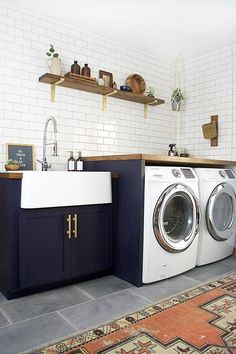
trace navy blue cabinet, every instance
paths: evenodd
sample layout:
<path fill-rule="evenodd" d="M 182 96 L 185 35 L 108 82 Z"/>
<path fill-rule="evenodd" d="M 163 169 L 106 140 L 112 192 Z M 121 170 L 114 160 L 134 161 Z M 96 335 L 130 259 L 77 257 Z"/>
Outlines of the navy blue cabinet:
<path fill-rule="evenodd" d="M 97 276 L 98 274 L 111 273 L 112 265 L 112 258 L 113 220 L 114 209 L 112 204 L 102 204 L 67 207 L 34 209 L 20 209 L 21 191 L 21 179 L 0 178 L 0 290 L 9 299 L 37 291 L 86 279 Z"/>
<path fill-rule="evenodd" d="M 20 210 L 19 217 L 19 288 L 26 288 L 50 283 L 54 281 L 58 281 L 70 278 L 70 244 L 68 241 L 66 231 L 66 218 L 67 210 L 64 208 L 52 208 L 48 209 Z"/>
<path fill-rule="evenodd" d="M 71 245 L 71 275 L 74 277 L 96 273 L 107 269 L 111 269 L 112 265 L 112 209 L 111 204 L 102 205 L 82 206 L 76 208 L 72 208 L 72 238 L 70 243 Z M 77 236 L 75 233 L 77 228 Z"/>
<path fill-rule="evenodd" d="M 63 281 L 97 273 L 105 270 L 111 268 L 112 258 L 112 210 L 110 204 L 99 205 L 83 206 L 67 208 L 53 208 L 29 210 L 21 210 L 19 217 L 19 285 L 21 289 Z"/>

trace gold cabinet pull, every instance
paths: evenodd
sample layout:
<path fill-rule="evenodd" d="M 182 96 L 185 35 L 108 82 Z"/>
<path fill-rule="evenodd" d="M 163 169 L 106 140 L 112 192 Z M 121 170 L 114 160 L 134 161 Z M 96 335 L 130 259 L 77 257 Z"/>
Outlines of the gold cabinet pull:
<path fill-rule="evenodd" d="M 78 225 L 77 220 L 78 222 L 78 218 L 77 214 L 74 214 L 73 220 L 74 222 L 74 228 L 73 232 L 75 240 L 77 237 L 78 239 Z"/>
<path fill-rule="evenodd" d="M 68 227 L 67 232 L 68 238 L 70 241 L 71 237 L 71 216 L 69 213 L 67 219 L 67 225 Z"/>

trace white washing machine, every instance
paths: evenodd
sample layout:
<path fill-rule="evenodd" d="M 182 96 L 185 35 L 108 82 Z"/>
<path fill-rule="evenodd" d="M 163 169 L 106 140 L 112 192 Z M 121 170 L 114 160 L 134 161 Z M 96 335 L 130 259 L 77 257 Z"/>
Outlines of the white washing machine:
<path fill-rule="evenodd" d="M 145 168 L 145 191 L 144 214 L 144 234 L 143 257 L 143 283 L 149 283 L 165 279 L 184 272 L 195 267 L 196 263 L 198 244 L 198 236 L 200 213 L 200 209 L 198 199 L 199 195 L 198 186 L 198 179 L 196 174 L 193 169 L 186 167 L 179 167 L 149 166 Z"/>
<path fill-rule="evenodd" d="M 236 233 L 236 196 L 235 192 L 236 188 L 236 176 L 232 169 L 206 168 L 196 168 L 195 170 L 199 178 L 200 200 L 200 205 L 202 218 L 199 235 L 199 244 L 197 260 L 197 265 L 202 265 L 211 263 L 224 258 L 232 254 L 234 249 Z"/>

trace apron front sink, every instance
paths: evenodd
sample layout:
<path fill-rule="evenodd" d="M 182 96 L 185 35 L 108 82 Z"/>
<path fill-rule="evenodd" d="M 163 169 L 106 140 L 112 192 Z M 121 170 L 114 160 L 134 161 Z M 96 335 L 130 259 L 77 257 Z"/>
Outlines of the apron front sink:
<path fill-rule="evenodd" d="M 86 205 L 110 203 L 112 202 L 111 182 L 111 172 L 76 172 L 54 171 L 47 172 L 39 171 L 22 171 L 23 175 L 21 194 L 21 208 L 40 208 L 65 206 Z"/>

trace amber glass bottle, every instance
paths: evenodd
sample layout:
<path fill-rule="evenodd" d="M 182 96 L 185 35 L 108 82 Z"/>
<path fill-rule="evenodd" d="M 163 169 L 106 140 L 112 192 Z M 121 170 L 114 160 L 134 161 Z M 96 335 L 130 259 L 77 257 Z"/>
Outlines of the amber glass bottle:
<path fill-rule="evenodd" d="M 83 68 L 82 67 L 82 71 L 81 74 L 85 76 L 90 77 L 91 72 L 89 66 L 88 68 L 88 64 L 85 64 Z"/>
<path fill-rule="evenodd" d="M 73 73 L 79 75 L 80 73 L 80 67 L 77 61 L 74 61 L 74 64 L 71 65 L 71 73 Z"/>

